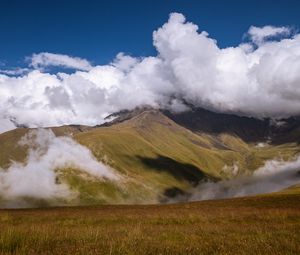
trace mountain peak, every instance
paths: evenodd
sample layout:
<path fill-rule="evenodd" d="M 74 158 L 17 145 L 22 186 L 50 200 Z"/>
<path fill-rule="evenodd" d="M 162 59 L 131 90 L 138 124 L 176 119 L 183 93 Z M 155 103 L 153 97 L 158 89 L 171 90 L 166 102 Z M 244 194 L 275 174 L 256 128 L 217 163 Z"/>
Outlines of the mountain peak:
<path fill-rule="evenodd" d="M 110 126 L 121 123 L 128 120 L 135 118 L 135 117 L 140 115 L 145 117 L 144 115 L 159 113 L 160 111 L 161 110 L 148 106 L 144 106 L 140 107 L 137 107 L 132 110 L 128 110 L 126 109 L 110 114 L 104 119 L 108 121 L 103 124 L 99 126 Z"/>

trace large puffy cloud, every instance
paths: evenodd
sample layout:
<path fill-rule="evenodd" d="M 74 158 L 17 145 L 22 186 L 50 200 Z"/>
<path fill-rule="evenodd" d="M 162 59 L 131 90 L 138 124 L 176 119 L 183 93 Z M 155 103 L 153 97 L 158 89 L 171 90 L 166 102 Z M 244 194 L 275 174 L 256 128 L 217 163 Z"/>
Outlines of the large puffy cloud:
<path fill-rule="evenodd" d="M 197 25 L 185 21 L 183 14 L 173 13 L 166 24 L 153 33 L 153 41 L 158 53 L 157 56 L 136 58 L 120 53 L 110 64 L 101 66 L 92 66 L 87 62 L 72 58 L 64 55 L 55 55 L 53 59 L 47 52 L 48 57 L 44 59 L 45 53 L 38 54 L 36 59 L 32 58 L 31 66 L 37 68 L 49 65 L 71 66 L 79 70 L 71 74 L 65 73 L 52 74 L 38 70 L 34 70 L 22 76 L 14 76 L 0 75 L 0 123 L 9 118 L 18 123 L 33 126 L 48 126 L 68 124 L 80 124 L 95 125 L 103 122 L 106 115 L 125 108 L 131 109 L 137 106 L 146 104 L 155 107 L 169 108 L 175 111 L 181 111 L 187 108 L 183 103 L 185 101 L 198 106 L 221 112 L 227 112 L 258 117 L 266 117 L 279 118 L 300 114 L 300 35 L 298 34 L 279 40 L 278 35 L 287 35 L 289 30 L 283 27 L 279 28 L 271 27 L 256 28 L 252 27 L 249 31 L 252 41 L 244 43 L 236 47 L 219 48 L 216 41 L 208 36 L 207 32 L 199 30 Z M 269 40 L 273 36 L 277 36 L 276 41 Z"/>
<path fill-rule="evenodd" d="M 172 84 L 176 87 L 175 91 L 187 101 L 196 105 L 224 112 L 232 112 L 259 117 L 281 117 L 290 115 L 299 114 L 300 98 L 299 90 L 300 78 L 300 36 L 297 35 L 290 39 L 285 39 L 278 42 L 265 42 L 253 51 L 250 44 L 220 49 L 214 40 L 210 39 L 206 32 L 198 33 L 198 27 L 190 23 L 185 23 L 184 17 L 180 14 L 172 14 L 168 23 L 154 33 L 154 43 L 166 68 L 172 75 Z"/>

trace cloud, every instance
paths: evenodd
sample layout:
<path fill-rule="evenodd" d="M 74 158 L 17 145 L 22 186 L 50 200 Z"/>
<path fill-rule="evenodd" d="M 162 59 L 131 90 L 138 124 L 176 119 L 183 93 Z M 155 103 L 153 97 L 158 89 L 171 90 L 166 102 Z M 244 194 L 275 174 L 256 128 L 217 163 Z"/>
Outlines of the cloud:
<path fill-rule="evenodd" d="M 2 118 L 4 117 L 0 118 L 0 133 L 2 133 L 13 129 L 16 128 L 15 124 L 10 120 L 6 118 Z"/>
<path fill-rule="evenodd" d="M 112 65 L 120 70 L 125 71 L 129 71 L 138 63 L 138 59 L 135 58 L 124 54 L 124 53 L 120 52 L 122 53 L 118 53 L 115 59 L 112 64 Z"/>
<path fill-rule="evenodd" d="M 30 61 L 30 66 L 36 69 L 42 69 L 46 67 L 52 66 L 56 66 L 61 67 L 74 69 L 87 71 L 91 69 L 92 67 L 91 63 L 85 59 L 80 58 L 76 57 L 71 57 L 67 55 L 59 54 L 55 54 L 46 52 L 42 52 L 37 54 L 33 54 L 28 60 Z"/>
<path fill-rule="evenodd" d="M 215 111 L 251 116 L 259 118 L 269 117 L 278 119 L 300 114 L 300 34 L 291 35 L 287 38 L 272 40 L 273 36 L 287 34 L 286 28 L 275 28 L 269 29 L 252 27 L 249 31 L 255 41 L 265 41 L 253 48 L 253 43 L 243 43 L 239 46 L 223 48 L 218 47 L 216 40 L 212 39 L 206 31 L 201 31 L 197 25 L 186 21 L 184 15 L 177 13 L 172 13 L 168 21 L 153 33 L 153 43 L 157 51 L 157 56 L 139 57 L 128 56 L 123 53 L 118 54 L 112 62 L 106 65 L 91 66 L 88 61 L 63 55 L 47 53 L 33 54 L 31 66 L 37 69 L 20 76 L 11 76 L 0 74 L 0 115 L 13 119 L 18 123 L 33 127 L 57 126 L 67 124 L 77 124 L 94 125 L 103 123 L 106 116 L 116 111 L 124 109 L 132 109 L 137 106 L 146 105 L 170 109 L 174 111 L 183 111 L 187 109 L 184 102 Z M 60 72 L 52 74 L 38 70 L 49 65 L 64 66 L 72 67 L 78 70 L 71 74 Z"/>
<path fill-rule="evenodd" d="M 290 28 L 286 27 L 281 27 L 267 26 L 261 27 L 251 26 L 248 31 L 248 34 L 250 38 L 255 44 L 259 45 L 263 43 L 266 39 L 269 39 L 276 36 L 287 36 L 291 34 L 291 32 Z"/>
<path fill-rule="evenodd" d="M 206 31 L 198 32 L 198 26 L 186 21 L 182 14 L 172 14 L 168 22 L 154 33 L 154 43 L 159 53 L 159 57 L 163 63 L 161 70 L 164 70 L 164 74 L 173 86 L 173 93 L 188 102 L 198 106 L 222 112 L 228 112 L 259 117 L 281 117 L 299 114 L 300 99 L 299 88 L 300 76 L 298 70 L 300 66 L 300 36 L 296 34 L 293 38 L 281 40 L 277 42 L 270 41 L 249 52 L 245 46 L 231 47 L 221 49 L 217 45 L 215 40 L 211 39 Z"/>
<path fill-rule="evenodd" d="M 272 160 L 266 161 L 265 165 L 255 171 L 253 176 L 245 177 L 239 177 L 232 180 L 216 182 L 217 183 L 210 182 L 201 184 L 193 190 L 190 199 L 191 201 L 195 201 L 213 199 L 218 199 L 238 197 L 261 194 L 276 192 L 300 183 L 300 156 L 294 160 L 286 162 L 279 160 Z"/>
<path fill-rule="evenodd" d="M 13 69 L 0 69 L 0 74 L 9 75 L 14 76 L 23 75 L 31 71 L 31 69 L 27 68 L 15 68 Z"/>
<path fill-rule="evenodd" d="M 19 201 L 23 198 L 29 197 L 41 199 L 62 198 L 68 198 L 71 194 L 71 192 L 66 184 L 57 182 L 57 174 L 55 170 L 61 168 L 73 168 L 78 169 L 98 178 L 114 181 L 119 180 L 120 176 L 112 169 L 102 163 L 97 161 L 88 148 L 84 147 L 68 137 L 56 137 L 51 130 L 42 129 L 38 130 L 33 130 L 23 137 L 19 143 L 20 146 L 29 146 L 29 152 L 25 163 L 13 162 L 9 168 L 4 170 L 0 168 L 0 197 L 10 203 L 14 201 Z"/>

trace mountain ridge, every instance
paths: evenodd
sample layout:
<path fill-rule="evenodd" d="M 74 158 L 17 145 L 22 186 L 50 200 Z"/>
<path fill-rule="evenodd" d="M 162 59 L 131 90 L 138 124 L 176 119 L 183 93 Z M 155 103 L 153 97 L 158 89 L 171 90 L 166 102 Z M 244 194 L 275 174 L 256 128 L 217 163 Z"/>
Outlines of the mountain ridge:
<path fill-rule="evenodd" d="M 280 143 L 268 142 L 267 138 L 257 139 L 243 139 L 243 133 L 237 128 L 230 130 L 230 126 L 221 126 L 221 132 L 215 132 L 214 127 L 218 127 L 220 122 L 214 120 L 212 124 L 208 123 L 215 115 L 209 112 L 203 112 L 208 116 L 205 121 L 208 128 L 203 128 L 197 130 L 186 120 L 191 119 L 192 123 L 199 123 L 199 110 L 191 113 L 182 113 L 175 115 L 161 110 L 147 107 L 133 111 L 126 111 L 113 115 L 114 119 L 109 123 L 93 127 L 73 125 L 49 128 L 58 136 L 68 136 L 78 143 L 88 148 L 92 154 L 99 162 L 103 162 L 126 178 L 126 182 L 121 185 L 107 181 L 100 180 L 82 175 L 78 169 L 69 167 L 58 170 L 57 175 L 60 182 L 64 183 L 79 194 L 77 198 L 66 203 L 75 204 L 127 203 L 157 203 L 167 201 L 175 198 L 186 199 L 190 191 L 201 182 L 235 178 L 244 175 L 251 175 L 254 170 L 262 166 L 266 160 L 276 159 L 289 160 L 296 156 L 300 151 L 300 146 L 294 142 Z M 13 161 L 25 162 L 28 155 L 28 147 L 17 144 L 19 140 L 32 129 L 20 128 L 0 134 L 0 167 L 7 169 Z M 298 128 L 297 123 L 290 129 L 294 132 Z M 260 128 L 261 123 L 255 120 L 250 128 L 257 123 Z M 244 126 L 251 120 L 246 119 Z"/>

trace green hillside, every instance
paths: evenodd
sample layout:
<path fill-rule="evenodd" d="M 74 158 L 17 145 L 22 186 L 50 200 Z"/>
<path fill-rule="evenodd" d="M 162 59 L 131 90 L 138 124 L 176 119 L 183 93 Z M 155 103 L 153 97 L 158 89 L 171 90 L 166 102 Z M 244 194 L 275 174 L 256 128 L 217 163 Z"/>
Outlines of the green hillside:
<path fill-rule="evenodd" d="M 300 151 L 300 147 L 297 143 L 269 144 L 263 147 L 258 147 L 256 142 L 247 142 L 234 133 L 226 131 L 217 133 L 212 133 L 199 131 L 195 132 L 176 123 L 158 110 L 147 109 L 123 121 L 116 122 L 112 125 L 91 128 L 79 126 L 67 126 L 52 128 L 53 132 L 58 136 L 65 135 L 70 136 L 81 144 L 89 148 L 96 158 L 115 169 L 126 178 L 120 183 L 116 183 L 97 179 L 86 174 L 80 174 L 79 169 L 57 169 L 60 182 L 67 183 L 72 190 L 77 192 L 78 196 L 67 202 L 71 204 L 126 203 L 156 203 L 177 195 L 185 195 L 189 190 L 200 182 L 208 179 L 215 180 L 232 178 L 237 175 L 250 174 L 267 160 L 278 157 L 288 160 Z M 27 146 L 19 146 L 18 142 L 28 129 L 20 128 L 0 135 L 0 166 L 5 169 L 10 165 L 12 160 L 24 162 L 27 154 Z"/>

